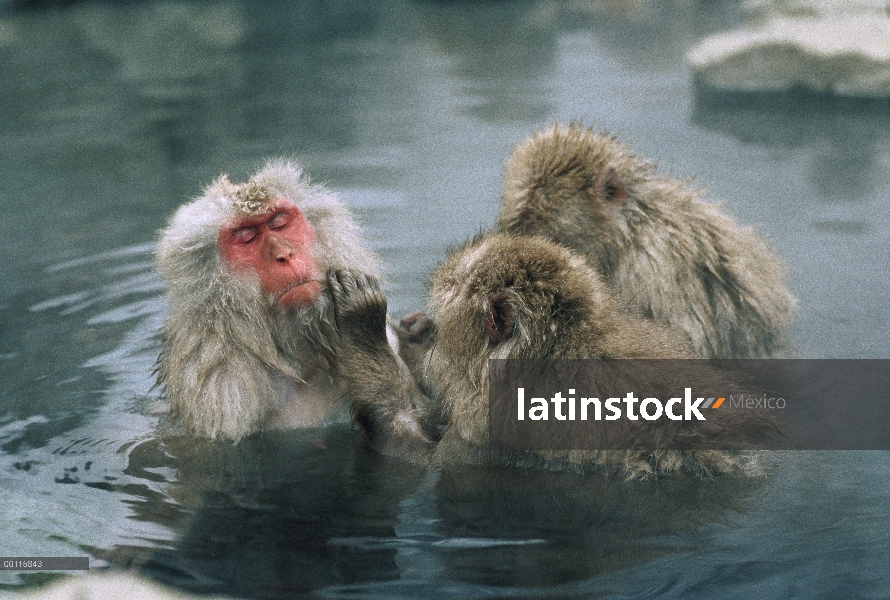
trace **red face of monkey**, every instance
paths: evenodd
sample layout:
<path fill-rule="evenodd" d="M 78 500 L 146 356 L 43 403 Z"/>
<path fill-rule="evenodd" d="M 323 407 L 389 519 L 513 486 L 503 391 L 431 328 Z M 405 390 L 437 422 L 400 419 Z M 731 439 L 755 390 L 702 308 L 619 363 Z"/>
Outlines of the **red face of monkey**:
<path fill-rule="evenodd" d="M 322 275 L 311 255 L 315 240 L 315 233 L 298 208 L 288 200 L 280 198 L 271 202 L 269 211 L 260 215 L 228 220 L 220 230 L 218 245 L 222 258 L 235 270 L 251 270 L 258 275 L 263 291 L 273 299 L 276 305 L 282 308 L 305 307 L 312 305 L 321 292 Z"/>

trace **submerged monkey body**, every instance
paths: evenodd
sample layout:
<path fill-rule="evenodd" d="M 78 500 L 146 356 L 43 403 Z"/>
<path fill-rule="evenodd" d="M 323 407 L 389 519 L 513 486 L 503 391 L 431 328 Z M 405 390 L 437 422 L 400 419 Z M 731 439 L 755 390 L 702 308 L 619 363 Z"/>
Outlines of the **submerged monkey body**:
<path fill-rule="evenodd" d="M 786 349 L 786 330 L 794 315 L 795 301 L 785 283 L 786 270 L 754 229 L 741 227 L 714 205 L 701 200 L 701 191 L 689 188 L 687 183 L 656 174 L 653 166 L 629 153 L 616 139 L 573 125 L 567 128 L 553 127 L 530 137 L 516 148 L 507 164 L 498 229 L 506 232 L 543 235 L 580 253 L 605 281 L 612 293 L 630 310 L 651 319 L 684 336 L 698 355 L 710 358 L 753 358 L 782 356 Z"/>

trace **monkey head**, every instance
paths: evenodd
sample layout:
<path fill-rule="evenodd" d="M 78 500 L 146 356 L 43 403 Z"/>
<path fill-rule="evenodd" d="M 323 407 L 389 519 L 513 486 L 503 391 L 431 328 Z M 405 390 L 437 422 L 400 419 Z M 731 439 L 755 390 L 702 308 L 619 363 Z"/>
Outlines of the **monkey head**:
<path fill-rule="evenodd" d="M 431 279 L 429 309 L 436 326 L 435 340 L 424 361 L 425 384 L 443 403 L 453 426 L 463 440 L 478 443 L 487 439 L 488 407 L 488 359 L 556 359 L 687 358 L 692 356 L 685 342 L 663 328 L 644 319 L 627 314 L 616 305 L 602 279 L 582 257 L 546 238 L 494 232 L 480 236 L 450 254 Z"/>
<path fill-rule="evenodd" d="M 614 138 L 573 124 L 564 128 L 556 126 L 537 132 L 517 146 L 507 163 L 498 230 L 525 235 L 543 235 L 579 253 L 604 279 L 610 290 L 629 310 L 682 334 L 700 356 L 715 358 L 747 358 L 783 356 L 787 342 L 786 331 L 794 315 L 796 302 L 785 282 L 787 274 L 784 266 L 756 231 L 738 224 L 717 205 L 701 199 L 702 191 L 688 186 L 688 182 L 656 173 L 655 165 L 634 155 Z"/>
<path fill-rule="evenodd" d="M 322 276 L 314 257 L 315 232 L 294 203 L 284 198 L 277 198 L 264 204 L 265 212 L 251 215 L 243 215 L 227 220 L 220 229 L 218 245 L 220 255 L 226 267 L 235 271 L 243 271 L 257 275 L 261 289 L 274 305 L 284 309 L 311 306 L 321 293 Z"/>
<path fill-rule="evenodd" d="M 472 339 L 474 352 L 497 358 L 561 358 L 577 335 L 587 333 L 577 329 L 595 321 L 601 306 L 609 304 L 603 283 L 581 257 L 542 237 L 507 234 L 486 234 L 452 252 L 432 277 L 430 288 L 430 310 L 437 327 L 436 341 L 437 351 L 450 344 L 457 346 L 449 355 L 466 356 L 466 351 L 456 350 Z"/>
<path fill-rule="evenodd" d="M 359 266 L 368 274 L 379 276 L 379 262 L 365 247 L 359 229 L 346 208 L 334 194 L 322 187 L 311 184 L 298 165 L 285 161 L 273 161 L 244 184 L 234 184 L 224 175 L 206 189 L 204 195 L 179 209 L 173 216 L 158 245 L 157 260 L 170 294 L 200 301 L 228 300 L 233 294 L 225 288 L 240 288 L 234 293 L 243 299 L 246 288 L 259 301 L 278 309 L 307 308 L 319 299 L 326 270 Z"/>
<path fill-rule="evenodd" d="M 161 233 L 156 252 L 157 268 L 165 281 L 168 313 L 164 328 L 163 349 L 158 362 L 158 379 L 171 400 L 171 415 L 193 433 L 205 436 L 238 439 L 260 428 L 279 411 L 287 410 L 294 386 L 331 377 L 338 341 L 330 296 L 323 292 L 327 270 L 354 269 L 372 276 L 379 275 L 379 262 L 366 248 L 359 229 L 341 200 L 325 188 L 311 184 L 296 164 L 282 160 L 271 162 L 243 184 L 234 184 L 224 175 L 206 189 L 203 195 L 179 208 Z"/>
<path fill-rule="evenodd" d="M 450 253 L 431 279 L 429 309 L 436 326 L 436 338 L 424 362 L 427 385 L 444 404 L 453 425 L 463 439 L 473 441 L 487 439 L 488 405 L 488 358 L 593 358 L 603 355 L 596 341 L 613 320 L 612 307 L 601 280 L 582 258 L 562 247 L 541 237 L 506 234 L 486 234 Z"/>
<path fill-rule="evenodd" d="M 628 153 L 628 149 L 611 136 L 594 133 L 577 125 L 561 128 L 555 126 L 537 133 L 517 147 L 506 164 L 501 209 L 498 221 L 499 230 L 528 235 L 536 234 L 543 235 L 583 254 L 599 257 L 601 273 L 609 273 L 620 251 L 629 242 L 621 225 L 626 217 L 622 213 L 634 212 L 636 203 L 627 201 L 636 197 L 637 188 L 655 168 Z"/>

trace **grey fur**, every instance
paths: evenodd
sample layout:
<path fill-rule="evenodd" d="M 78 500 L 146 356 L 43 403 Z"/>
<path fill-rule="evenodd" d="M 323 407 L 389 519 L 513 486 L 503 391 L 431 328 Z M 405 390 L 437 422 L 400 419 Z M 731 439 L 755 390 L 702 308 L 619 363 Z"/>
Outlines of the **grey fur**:
<path fill-rule="evenodd" d="M 230 272 L 221 261 L 217 246 L 220 228 L 228 218 L 265 211 L 267 201 L 280 196 L 294 201 L 316 233 L 314 258 L 322 272 L 330 268 L 354 268 L 378 276 L 381 263 L 366 248 L 360 230 L 346 208 L 332 192 L 311 183 L 296 163 L 275 159 L 243 184 L 235 186 L 224 174 L 204 191 L 203 195 L 179 208 L 161 234 L 156 253 L 157 268 L 167 285 L 166 299 L 169 311 L 164 328 L 163 349 L 158 362 L 158 380 L 170 398 L 172 422 L 197 435 L 212 438 L 239 439 L 270 424 L 276 413 L 287 408 L 287 397 L 281 389 L 298 384 L 330 384 L 334 389 L 330 399 L 333 410 L 339 402 L 331 373 L 335 359 L 336 334 L 330 299 L 324 293 L 312 308 L 286 311 L 273 308 L 271 300 L 262 294 L 257 278 Z"/>

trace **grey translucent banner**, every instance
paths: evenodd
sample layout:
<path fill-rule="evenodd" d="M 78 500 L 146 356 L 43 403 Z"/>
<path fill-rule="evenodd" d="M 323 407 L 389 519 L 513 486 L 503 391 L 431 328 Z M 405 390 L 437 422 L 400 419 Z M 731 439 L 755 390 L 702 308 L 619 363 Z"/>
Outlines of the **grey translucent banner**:
<path fill-rule="evenodd" d="M 89 557 L 6 557 L 0 559 L 0 570 L 33 571 L 51 571 L 74 570 L 89 570 Z"/>
<path fill-rule="evenodd" d="M 890 450 L 890 360 L 791 360 L 490 360 L 489 421 L 490 444 L 494 449 L 524 451 L 534 450 L 701 449 L 735 449 Z"/>

